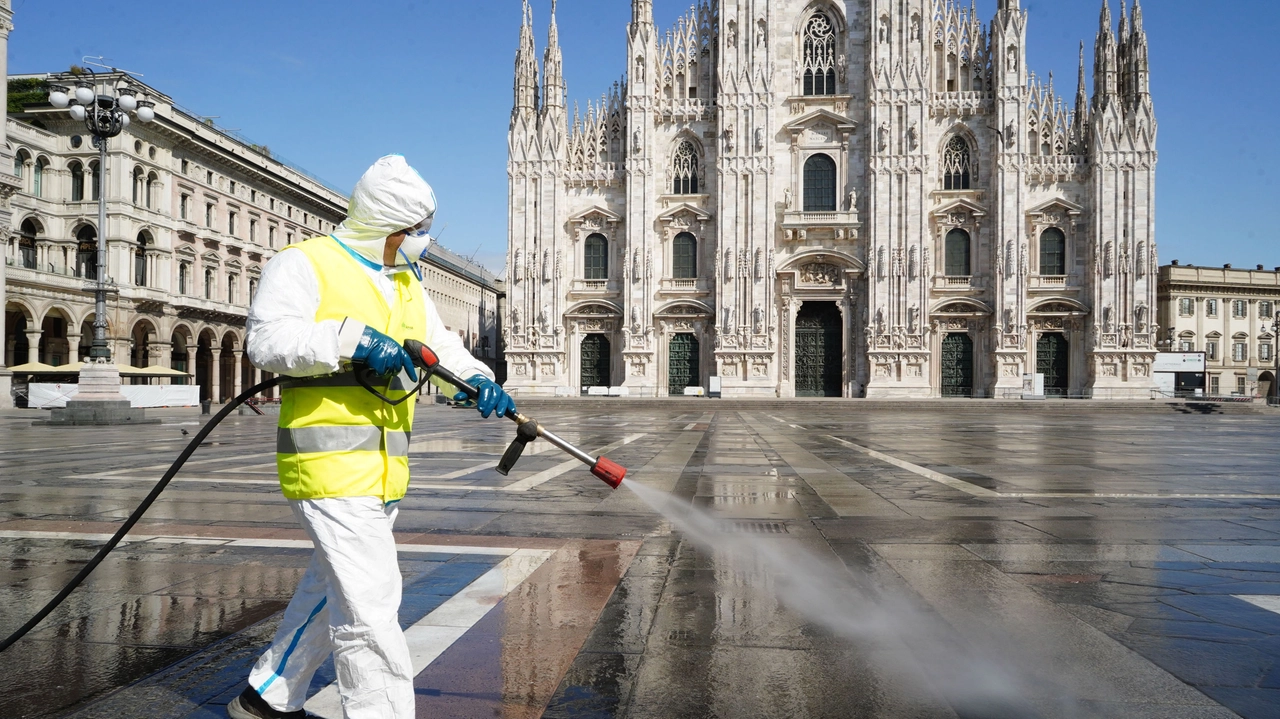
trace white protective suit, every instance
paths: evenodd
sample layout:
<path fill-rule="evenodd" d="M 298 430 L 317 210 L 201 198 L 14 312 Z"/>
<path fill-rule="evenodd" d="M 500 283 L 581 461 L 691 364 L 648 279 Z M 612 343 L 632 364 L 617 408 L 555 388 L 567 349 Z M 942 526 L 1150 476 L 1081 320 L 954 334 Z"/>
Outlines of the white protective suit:
<path fill-rule="evenodd" d="M 302 709 L 315 670 L 333 653 L 346 719 L 412 719 L 415 709 L 410 656 L 398 619 L 402 584 L 392 530 L 396 515 L 396 503 L 385 505 L 377 496 L 290 501 L 295 515 L 315 545 L 315 554 L 289 605 L 272 644 L 252 670 L 248 683 L 276 710 L 286 712 Z M 353 320 L 316 322 L 315 317 L 320 304 L 319 286 L 309 258 L 301 251 L 282 251 L 266 265 L 248 320 L 247 351 L 252 362 L 264 371 L 302 378 L 338 372 L 354 352 L 365 326 Z M 435 199 L 430 187 L 400 156 L 379 159 L 354 188 L 347 219 L 333 236 L 370 264 L 381 266 L 386 236 L 418 225 L 435 213 Z M 432 301 L 423 290 L 428 329 L 423 341 L 437 352 L 443 365 L 463 377 L 493 374 L 467 351 L 458 335 L 445 328 Z M 388 272 L 411 271 L 425 245 L 402 254 L 396 268 L 363 268 L 390 303 L 396 297 Z"/>

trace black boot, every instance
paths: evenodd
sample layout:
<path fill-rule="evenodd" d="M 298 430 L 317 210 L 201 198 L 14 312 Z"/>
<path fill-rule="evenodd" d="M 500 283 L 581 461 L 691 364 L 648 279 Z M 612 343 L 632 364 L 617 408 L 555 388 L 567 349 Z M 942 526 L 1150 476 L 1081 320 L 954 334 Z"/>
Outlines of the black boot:
<path fill-rule="evenodd" d="M 251 687 L 246 687 L 245 691 L 227 706 L 228 716 L 232 719 L 304 719 L 309 716 L 303 709 L 291 712 L 282 712 L 273 708 Z"/>

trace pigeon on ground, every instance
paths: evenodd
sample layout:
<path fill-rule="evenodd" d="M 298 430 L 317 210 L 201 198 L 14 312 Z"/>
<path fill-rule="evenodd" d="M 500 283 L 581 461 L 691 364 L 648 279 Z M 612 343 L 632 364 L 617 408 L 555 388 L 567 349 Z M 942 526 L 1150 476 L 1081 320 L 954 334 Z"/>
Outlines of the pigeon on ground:
<path fill-rule="evenodd" d="M 184 436 L 188 436 L 189 434 L 189 432 L 185 429 L 181 429 L 181 434 Z"/>

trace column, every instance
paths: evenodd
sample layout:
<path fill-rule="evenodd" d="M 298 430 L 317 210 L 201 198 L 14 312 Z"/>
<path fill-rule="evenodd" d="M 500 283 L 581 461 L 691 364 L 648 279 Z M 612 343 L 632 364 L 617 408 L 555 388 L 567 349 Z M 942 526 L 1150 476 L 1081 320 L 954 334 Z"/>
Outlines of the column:
<path fill-rule="evenodd" d="M 28 357 L 26 362 L 31 363 L 35 363 L 39 362 L 39 342 L 42 335 L 42 330 L 37 329 L 33 330 L 29 329 L 25 331 L 29 346 Z"/>
<path fill-rule="evenodd" d="M 211 361 L 210 373 L 211 387 L 209 396 L 214 403 L 221 403 L 221 381 L 222 367 L 221 363 L 222 351 L 221 347 L 216 346 L 211 349 L 212 358 Z"/>
<path fill-rule="evenodd" d="M 244 391 L 243 382 L 243 351 L 235 348 L 232 352 L 234 357 L 233 374 L 233 396 L 237 397 Z"/>
<path fill-rule="evenodd" d="M 196 355 L 197 347 L 188 344 L 186 351 L 187 356 L 186 365 L 186 370 L 191 376 L 187 382 L 193 385 L 198 384 L 198 378 L 196 375 Z"/>
<path fill-rule="evenodd" d="M 74 334 L 68 332 L 67 336 L 68 350 L 68 364 L 72 366 L 80 364 L 79 351 L 79 345 L 82 335 L 78 333 Z"/>

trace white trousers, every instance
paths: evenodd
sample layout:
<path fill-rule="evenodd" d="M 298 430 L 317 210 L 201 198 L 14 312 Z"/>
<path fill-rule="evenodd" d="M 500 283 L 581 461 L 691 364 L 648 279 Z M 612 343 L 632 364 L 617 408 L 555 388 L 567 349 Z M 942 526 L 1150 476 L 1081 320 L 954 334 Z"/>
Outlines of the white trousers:
<path fill-rule="evenodd" d="M 314 673 L 331 653 L 334 658 L 338 686 L 346 719 L 413 719 L 415 712 L 412 663 L 407 644 L 398 620 L 402 583 L 392 529 L 397 513 L 396 503 L 386 506 L 375 496 L 291 501 L 293 512 L 316 546 L 313 557 L 295 592 L 272 643 L 250 672 L 249 683 L 272 707 L 282 712 L 302 709 Z"/>

